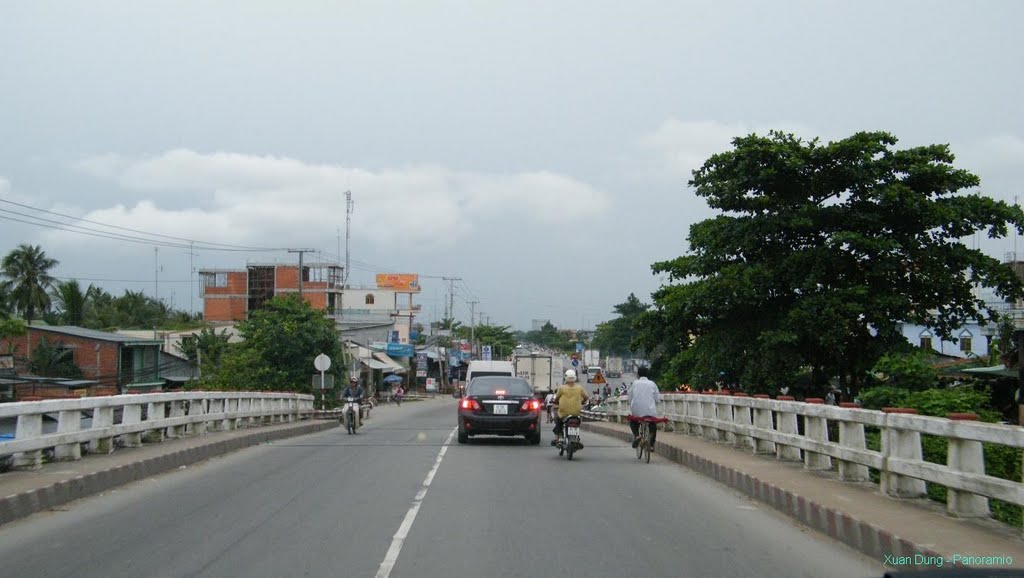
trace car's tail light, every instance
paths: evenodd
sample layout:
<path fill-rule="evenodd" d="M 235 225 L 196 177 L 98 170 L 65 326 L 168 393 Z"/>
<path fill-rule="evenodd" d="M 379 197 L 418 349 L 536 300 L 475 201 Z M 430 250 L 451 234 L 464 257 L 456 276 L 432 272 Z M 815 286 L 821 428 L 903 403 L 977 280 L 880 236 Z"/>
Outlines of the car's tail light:
<path fill-rule="evenodd" d="M 480 405 L 476 400 L 472 399 L 464 399 L 460 402 L 460 406 L 462 409 L 473 410 L 480 410 Z"/>
<path fill-rule="evenodd" d="M 539 411 L 541 407 L 541 404 L 539 400 L 528 400 L 523 403 L 522 410 L 525 411 Z"/>

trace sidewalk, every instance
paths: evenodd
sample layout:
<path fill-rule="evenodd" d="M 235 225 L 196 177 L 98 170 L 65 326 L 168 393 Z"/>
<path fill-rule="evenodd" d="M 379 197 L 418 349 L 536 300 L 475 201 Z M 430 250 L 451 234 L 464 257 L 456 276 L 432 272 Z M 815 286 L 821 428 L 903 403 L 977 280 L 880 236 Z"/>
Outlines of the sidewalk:
<path fill-rule="evenodd" d="M 1012 557 L 1011 564 L 991 564 L 992 567 L 1024 568 L 1024 542 L 1019 531 L 990 520 L 957 519 L 946 515 L 942 504 L 925 500 L 897 500 L 882 494 L 876 485 L 847 483 L 829 477 L 828 472 L 813 472 L 804 469 L 801 463 L 779 461 L 772 456 L 756 455 L 724 443 L 713 443 L 698 437 L 668 432 L 658 432 L 656 454 L 706 475 L 774 508 L 811 528 L 824 533 L 883 563 L 889 558 L 909 557 L 905 570 L 922 561 L 914 555 L 943 557 L 946 565 L 954 565 L 954 556 L 981 556 Z M 584 427 L 592 431 L 627 441 L 632 439 L 628 425 L 604 422 L 585 422 Z"/>
<path fill-rule="evenodd" d="M 38 470 L 16 470 L 0 473 L 0 525 L 132 482 L 203 461 L 241 449 L 274 440 L 303 435 L 337 427 L 338 420 L 307 420 L 301 422 L 217 432 L 201 436 L 172 439 L 135 448 L 122 448 L 108 455 L 90 455 L 80 460 L 46 463 Z"/>

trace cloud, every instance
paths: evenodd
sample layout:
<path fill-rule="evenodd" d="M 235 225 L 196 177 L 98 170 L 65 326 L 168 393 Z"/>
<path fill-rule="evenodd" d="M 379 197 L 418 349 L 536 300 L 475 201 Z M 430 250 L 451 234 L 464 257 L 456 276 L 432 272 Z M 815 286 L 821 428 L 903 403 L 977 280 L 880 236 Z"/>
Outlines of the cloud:
<path fill-rule="evenodd" d="M 492 226 L 514 222 L 538 234 L 558 234 L 564 207 L 573 207 L 581 218 L 604 217 L 610 210 L 610 195 L 574 178 L 548 172 L 527 172 L 504 174 L 463 172 L 432 164 L 374 171 L 331 164 L 312 164 L 290 158 L 219 152 L 206 154 L 179 148 L 152 157 L 134 158 L 111 154 L 87 158 L 76 164 L 77 169 L 100 178 L 115 181 L 128 190 L 140 192 L 148 197 L 131 206 L 116 206 L 93 211 L 84 218 L 112 224 L 197 239 L 258 246 L 307 244 L 313 246 L 334 245 L 318 241 L 332 237 L 345 215 L 344 191 L 354 192 L 353 234 L 386 248 L 414 247 L 420 249 L 455 246 L 477 232 L 485 232 Z M 176 210 L 161 208 L 161 200 L 172 194 L 202 198 L 198 207 Z"/>
<path fill-rule="evenodd" d="M 819 135 L 800 123 L 782 122 L 771 125 L 753 125 L 740 122 L 722 122 L 711 120 L 680 120 L 676 118 L 668 118 L 652 131 L 640 137 L 637 144 L 646 160 L 643 169 L 656 179 L 667 178 L 677 183 L 681 177 L 687 180 L 692 176 L 692 171 L 702 166 L 710 156 L 730 149 L 734 138 L 754 133 L 767 134 L 771 129 L 793 133 L 804 138 L 812 138 Z"/>

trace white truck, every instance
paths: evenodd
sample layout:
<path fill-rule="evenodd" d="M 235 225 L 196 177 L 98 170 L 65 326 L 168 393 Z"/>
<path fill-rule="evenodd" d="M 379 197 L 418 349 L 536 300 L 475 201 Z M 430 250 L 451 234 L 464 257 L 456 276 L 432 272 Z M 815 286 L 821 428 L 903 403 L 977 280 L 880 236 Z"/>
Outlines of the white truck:
<path fill-rule="evenodd" d="M 585 368 L 589 368 L 593 366 L 600 366 L 600 351 L 595 349 L 589 349 L 584 351 L 583 361 L 582 363 Z"/>
<path fill-rule="evenodd" d="M 606 359 L 605 372 L 606 376 L 610 378 L 621 378 L 623 371 L 623 359 L 620 357 L 610 357 Z"/>
<path fill-rule="evenodd" d="M 542 398 L 555 389 L 560 384 L 559 377 L 555 375 L 555 364 L 552 355 L 536 353 L 531 353 L 526 355 L 519 355 L 514 358 L 515 375 L 527 380 L 531 385 L 536 396 Z"/>

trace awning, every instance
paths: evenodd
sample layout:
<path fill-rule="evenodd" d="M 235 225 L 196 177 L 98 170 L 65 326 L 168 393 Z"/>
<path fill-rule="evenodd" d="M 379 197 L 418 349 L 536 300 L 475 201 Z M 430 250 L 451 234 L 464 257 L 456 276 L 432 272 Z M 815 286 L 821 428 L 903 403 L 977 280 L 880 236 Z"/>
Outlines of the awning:
<path fill-rule="evenodd" d="M 407 368 L 396 362 L 389 356 L 386 353 L 374 352 L 373 355 L 379 362 L 383 363 L 385 367 L 385 371 L 393 373 L 405 373 Z"/>
<path fill-rule="evenodd" d="M 371 369 L 378 370 L 385 370 L 389 369 L 388 365 L 382 362 L 372 358 L 366 359 L 359 359 L 360 363 L 367 367 Z"/>
<path fill-rule="evenodd" d="M 964 373 L 978 374 L 982 376 L 1001 377 L 1019 377 L 1018 369 L 1008 369 L 1002 364 L 996 366 L 975 368 L 971 368 L 960 370 Z"/>

